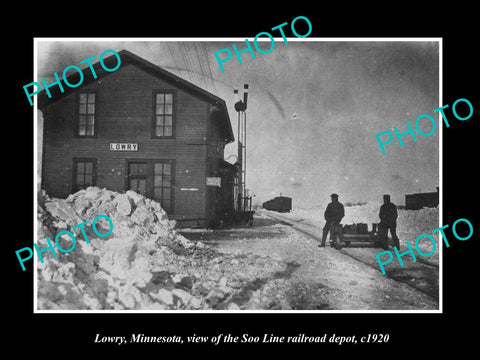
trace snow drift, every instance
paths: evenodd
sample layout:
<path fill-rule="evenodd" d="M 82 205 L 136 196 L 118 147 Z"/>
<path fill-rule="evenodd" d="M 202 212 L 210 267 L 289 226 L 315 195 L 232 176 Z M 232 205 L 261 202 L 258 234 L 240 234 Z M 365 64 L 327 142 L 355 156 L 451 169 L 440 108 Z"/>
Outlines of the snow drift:
<path fill-rule="evenodd" d="M 74 250 L 68 253 L 58 252 L 55 259 L 50 252 L 43 253 L 44 263 L 37 261 L 37 308 L 43 310 L 121 310 L 128 309 L 159 310 L 192 309 L 241 309 L 243 305 L 232 301 L 248 282 L 255 278 L 283 269 L 284 264 L 278 259 L 242 254 L 221 254 L 202 243 L 189 241 L 174 230 L 175 222 L 170 220 L 159 204 L 132 191 L 123 194 L 95 187 L 90 187 L 71 195 L 65 200 L 50 197 L 42 191 L 38 197 L 38 247 L 45 247 L 45 237 L 54 238 L 59 231 L 66 230 L 74 233 L 77 241 Z M 106 237 L 98 237 L 89 225 L 84 227 L 90 243 L 86 243 L 80 229 L 72 227 L 85 221 L 91 222 L 97 215 L 107 215 L 114 225 L 113 232 Z M 59 241 L 62 248 L 67 249 L 73 245 L 70 236 L 61 236 Z M 102 233 L 108 232 L 102 229 L 102 221 L 97 221 L 97 230 Z M 107 231 L 110 225 L 104 224 Z"/>

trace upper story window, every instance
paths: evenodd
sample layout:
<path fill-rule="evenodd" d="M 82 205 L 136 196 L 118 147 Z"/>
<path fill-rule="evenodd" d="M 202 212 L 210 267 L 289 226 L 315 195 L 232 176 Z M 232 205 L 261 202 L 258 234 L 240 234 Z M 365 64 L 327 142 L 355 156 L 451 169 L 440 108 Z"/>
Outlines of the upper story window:
<path fill-rule="evenodd" d="M 95 136 L 95 122 L 96 98 L 95 93 L 80 93 L 78 103 L 79 107 L 78 112 L 78 120 L 77 135 L 84 137 Z"/>
<path fill-rule="evenodd" d="M 154 95 L 154 107 L 153 132 L 152 137 L 174 137 L 174 99 L 174 93 L 170 92 L 156 92 Z"/>

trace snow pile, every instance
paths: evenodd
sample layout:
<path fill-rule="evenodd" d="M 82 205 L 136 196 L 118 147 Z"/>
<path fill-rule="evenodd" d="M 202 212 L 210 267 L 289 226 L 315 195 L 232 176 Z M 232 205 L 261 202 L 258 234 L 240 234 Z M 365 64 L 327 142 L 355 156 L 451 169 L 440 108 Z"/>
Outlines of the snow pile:
<path fill-rule="evenodd" d="M 66 253 L 58 251 L 55 259 L 49 251 L 43 253 L 44 263 L 37 261 L 38 291 L 38 309 L 100 310 L 109 309 L 116 310 L 133 309 L 156 310 L 183 309 L 243 309 L 241 302 L 233 302 L 236 293 L 240 291 L 252 280 L 283 269 L 284 265 L 280 260 L 245 254 L 221 254 L 202 243 L 189 241 L 174 230 L 175 222 L 170 220 L 159 204 L 132 191 L 122 194 L 94 187 L 90 187 L 69 196 L 66 200 L 51 198 L 43 193 L 39 193 L 38 220 L 38 248 L 46 247 L 46 236 L 54 243 L 55 235 L 64 229 L 75 234 L 76 245 L 73 251 Z M 107 215 L 113 222 L 113 232 L 105 237 L 98 237 L 91 227 L 92 220 L 99 215 Z M 101 233 L 107 233 L 110 227 L 105 219 L 99 219 L 96 228 Z M 59 240 L 62 249 L 69 249 L 72 245 L 72 238 L 62 235 Z M 80 228 L 72 228 L 86 220 L 90 223 L 83 227 L 89 240 L 87 244 Z"/>
<path fill-rule="evenodd" d="M 398 223 L 397 230 L 399 232 L 413 235 L 418 234 L 431 234 L 433 230 L 439 228 L 439 220 L 440 222 L 439 213 L 439 207 L 433 208 L 425 208 L 418 210 L 399 210 L 399 216 L 397 222 Z"/>

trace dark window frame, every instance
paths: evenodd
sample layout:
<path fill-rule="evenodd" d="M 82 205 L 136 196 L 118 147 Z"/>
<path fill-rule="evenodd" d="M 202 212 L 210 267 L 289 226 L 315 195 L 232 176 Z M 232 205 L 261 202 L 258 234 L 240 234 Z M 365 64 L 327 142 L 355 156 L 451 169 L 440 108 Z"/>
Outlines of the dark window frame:
<path fill-rule="evenodd" d="M 130 180 L 129 169 L 131 163 L 147 163 L 147 172 L 146 176 L 133 176 L 133 178 L 142 178 L 146 177 L 147 181 L 146 182 L 147 192 L 145 196 L 161 204 L 160 200 L 155 199 L 154 194 L 155 187 L 154 180 L 155 175 L 154 170 L 155 163 L 169 163 L 171 167 L 170 198 L 170 209 L 164 209 L 169 216 L 175 214 L 175 160 L 173 159 L 132 158 L 127 158 L 129 159 L 125 159 L 125 180 L 124 187 L 125 191 L 129 191 L 129 184 Z"/>
<path fill-rule="evenodd" d="M 166 209 L 167 214 L 172 214 L 173 207 L 174 201 L 173 203 L 174 185 L 174 168 L 173 161 L 169 160 L 170 161 L 158 160 L 153 160 L 152 163 L 152 189 L 153 199 L 161 204 L 163 209 L 162 203 L 164 200 L 164 189 L 169 189 L 170 193 L 170 202 L 168 212 Z M 155 185 L 155 164 L 162 164 L 162 183 L 159 187 Z M 164 170 L 164 165 L 169 163 L 170 167 L 170 186 L 164 186 L 165 175 Z M 162 195 L 160 199 L 155 198 L 155 192 L 156 188 L 161 188 Z"/>
<path fill-rule="evenodd" d="M 89 186 L 96 186 L 97 176 L 97 159 L 95 158 L 73 158 L 72 181 L 72 193 L 74 193 L 82 189 L 86 189 Z M 81 187 L 77 182 L 77 173 L 78 163 L 83 163 L 90 162 L 92 163 L 92 184 L 90 185 L 85 186 L 85 184 L 84 183 Z"/>
<path fill-rule="evenodd" d="M 129 161 L 126 167 L 127 180 L 126 189 L 130 189 L 130 180 L 135 179 L 133 180 L 145 179 L 146 181 L 146 191 L 148 194 L 149 182 L 149 176 L 148 178 L 149 172 L 149 165 L 150 167 L 149 161 L 141 160 L 137 160 L 139 161 Z M 146 170 L 145 174 L 140 174 L 130 175 L 130 168 L 132 164 L 145 164 L 146 166 Z"/>
<path fill-rule="evenodd" d="M 152 110 L 151 129 L 151 139 L 176 139 L 176 132 L 177 110 L 177 91 L 174 89 L 155 89 L 152 93 L 152 107 L 151 112 Z M 160 136 L 156 135 L 156 119 L 157 113 L 156 115 L 157 105 L 156 98 L 158 94 L 172 94 L 172 136 L 166 136 L 164 135 Z"/>
<path fill-rule="evenodd" d="M 98 92 L 95 90 L 87 90 L 83 91 L 79 91 L 76 95 L 75 108 L 75 118 L 74 133 L 74 137 L 81 138 L 97 138 L 98 132 Z M 94 122 L 93 131 L 94 131 L 93 135 L 82 135 L 79 133 L 80 117 L 80 94 L 94 94 L 95 96 L 95 103 Z"/>

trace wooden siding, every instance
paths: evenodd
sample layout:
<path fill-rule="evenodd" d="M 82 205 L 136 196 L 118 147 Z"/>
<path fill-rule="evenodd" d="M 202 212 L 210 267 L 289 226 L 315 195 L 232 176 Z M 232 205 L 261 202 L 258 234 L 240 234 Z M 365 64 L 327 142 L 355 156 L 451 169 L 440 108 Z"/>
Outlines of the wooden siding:
<path fill-rule="evenodd" d="M 207 128 L 209 120 L 209 105 L 203 100 L 147 73 L 133 65 L 128 65 L 96 82 L 86 85 L 77 91 L 47 105 L 44 111 L 44 162 L 42 170 L 42 187 L 52 196 L 65 198 L 72 191 L 72 169 L 74 157 L 97 158 L 97 170 L 96 185 L 120 192 L 125 191 L 125 159 L 175 159 L 175 190 L 174 219 L 202 218 L 206 217 L 206 199 L 207 191 L 205 183 L 207 154 L 209 146 L 207 142 Z M 175 139 L 152 139 L 152 127 L 153 91 L 174 90 L 176 105 L 175 124 Z M 95 138 L 82 138 L 75 135 L 75 122 L 77 111 L 77 93 L 91 89 L 96 92 L 96 112 L 97 132 Z M 138 143 L 138 152 L 109 151 L 109 142 Z"/>

